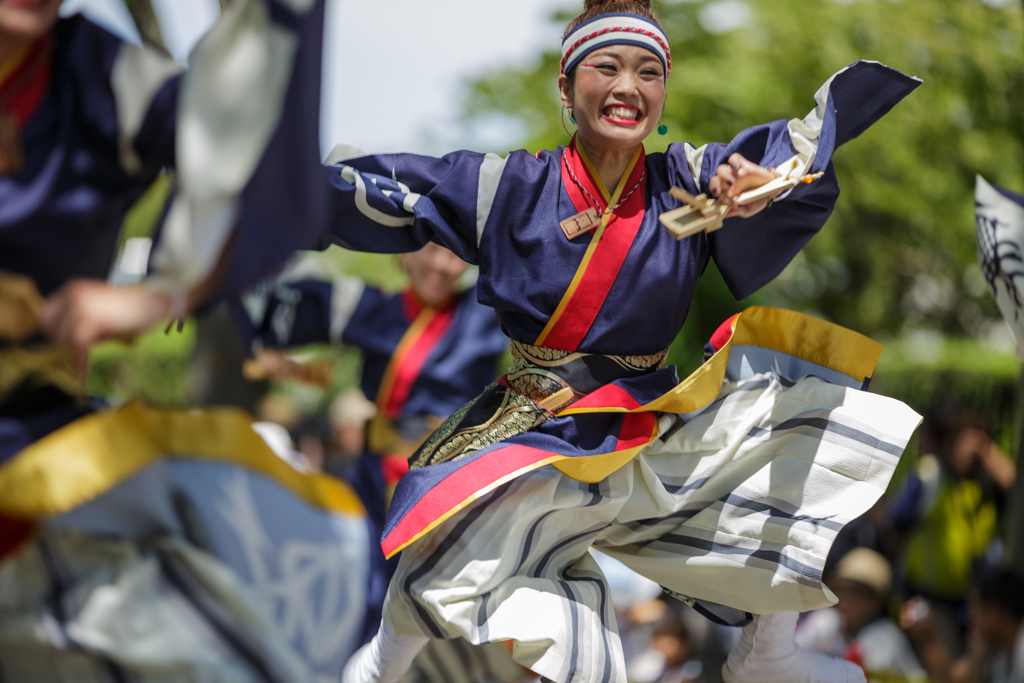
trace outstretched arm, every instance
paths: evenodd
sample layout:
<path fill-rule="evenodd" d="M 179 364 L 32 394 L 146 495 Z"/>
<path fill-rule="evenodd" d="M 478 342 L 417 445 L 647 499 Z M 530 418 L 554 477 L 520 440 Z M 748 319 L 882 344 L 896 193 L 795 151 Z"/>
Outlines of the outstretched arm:
<path fill-rule="evenodd" d="M 324 240 L 353 250 L 392 253 L 416 251 L 431 241 L 442 243 L 467 263 L 478 264 L 478 245 L 505 167 L 505 160 L 496 155 L 462 151 L 436 158 L 407 154 L 366 156 L 341 160 L 337 154 L 328 159 L 327 178 L 331 188 L 331 216 Z"/>
<path fill-rule="evenodd" d="M 364 319 L 379 309 L 381 293 L 357 278 L 336 276 L 327 269 L 315 253 L 303 253 L 296 256 L 279 276 L 267 280 L 228 302 L 240 339 L 247 349 L 258 347 L 286 348 L 315 343 L 344 343 L 345 332 L 354 316 Z"/>
<path fill-rule="evenodd" d="M 727 193 L 725 177 L 732 173 L 739 176 L 745 165 L 734 168 L 737 153 L 757 166 L 773 168 L 779 173 L 796 177 L 822 171 L 825 176 L 808 185 L 799 185 L 788 193 L 778 197 L 771 207 L 746 221 L 730 220 L 722 230 L 709 234 L 709 249 L 731 291 L 737 299 L 745 298 L 778 275 L 797 253 L 823 225 L 833 210 L 839 191 L 831 161 L 832 155 L 837 147 L 858 136 L 918 86 L 921 82 L 878 63 L 862 61 L 840 71 L 827 81 L 815 96 L 816 108 L 803 119 L 773 122 L 745 130 L 728 144 L 711 144 L 698 149 L 685 145 L 674 145 L 669 151 L 677 166 L 687 168 L 699 192 L 719 190 L 721 195 Z M 747 166 L 752 176 L 759 172 Z M 728 190 L 735 197 L 735 187 Z"/>

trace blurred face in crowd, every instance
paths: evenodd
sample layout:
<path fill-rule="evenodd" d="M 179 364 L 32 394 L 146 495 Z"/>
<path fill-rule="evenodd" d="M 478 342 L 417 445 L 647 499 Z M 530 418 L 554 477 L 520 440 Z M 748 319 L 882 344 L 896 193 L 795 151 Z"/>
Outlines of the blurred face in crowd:
<path fill-rule="evenodd" d="M 333 434 L 337 448 L 341 454 L 349 456 L 361 453 L 364 448 L 365 442 L 365 426 L 361 423 L 340 422 L 333 425 Z"/>
<path fill-rule="evenodd" d="M 0 0 L 0 54 L 12 45 L 19 45 L 42 38 L 53 28 L 58 18 L 58 12 L 63 0 Z"/>
<path fill-rule="evenodd" d="M 991 449 L 991 440 L 986 432 L 972 427 L 965 427 L 959 431 L 950 447 L 950 454 L 947 463 L 956 477 L 961 478 L 970 478 L 977 475 L 977 470 L 984 453 Z"/>
<path fill-rule="evenodd" d="M 688 642 L 674 634 L 654 634 L 652 641 L 652 648 L 664 655 L 667 667 L 671 668 L 679 665 L 687 661 L 690 656 L 690 647 Z"/>
<path fill-rule="evenodd" d="M 413 291 L 421 303 L 429 307 L 437 307 L 443 305 L 455 294 L 457 282 L 466 269 L 466 264 L 447 248 L 430 242 L 419 251 L 401 255 L 402 266 L 409 274 Z"/>
<path fill-rule="evenodd" d="M 633 45 L 614 45 L 593 51 L 572 71 L 572 77 L 561 75 L 559 81 L 563 104 L 573 111 L 581 140 L 590 148 L 603 151 L 633 151 L 654 129 L 660 120 L 666 97 L 664 69 L 660 60 L 652 51 Z"/>
<path fill-rule="evenodd" d="M 865 626 L 884 612 L 884 602 L 872 588 L 858 582 L 847 579 L 836 579 L 829 584 L 839 599 L 836 608 L 842 618 L 844 634 L 848 637 L 853 637 Z"/>

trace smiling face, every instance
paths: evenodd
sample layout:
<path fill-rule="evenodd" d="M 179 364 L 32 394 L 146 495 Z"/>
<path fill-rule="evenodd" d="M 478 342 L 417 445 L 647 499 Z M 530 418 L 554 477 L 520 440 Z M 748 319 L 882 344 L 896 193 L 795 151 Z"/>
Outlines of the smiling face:
<path fill-rule="evenodd" d="M 580 138 L 594 149 L 605 151 L 633 151 L 654 129 L 660 120 L 666 97 L 664 69 L 659 58 L 651 50 L 631 45 L 613 45 L 593 51 L 575 69 L 573 78 L 563 75 L 558 78 L 563 104 L 573 110 Z"/>
<path fill-rule="evenodd" d="M 24 43 L 36 40 L 47 34 L 54 26 L 58 18 L 58 12 L 63 0 L 0 0 L 0 41 Z"/>

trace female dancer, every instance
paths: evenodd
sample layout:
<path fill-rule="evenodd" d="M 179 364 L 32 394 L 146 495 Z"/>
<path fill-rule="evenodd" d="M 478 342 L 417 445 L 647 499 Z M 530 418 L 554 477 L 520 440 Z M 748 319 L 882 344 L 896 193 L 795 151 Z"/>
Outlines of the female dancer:
<path fill-rule="evenodd" d="M 436 240 L 481 269 L 478 299 L 496 310 L 517 364 L 508 376 L 456 413 L 414 454 L 392 502 L 382 548 L 388 556 L 404 550 L 386 600 L 381 631 L 346 667 L 347 680 L 396 680 L 427 638 L 464 638 L 474 643 L 512 640 L 514 659 L 548 679 L 564 681 L 626 680 L 605 580 L 587 552 L 594 545 L 688 601 L 702 600 L 757 614 L 723 671 L 728 683 L 864 680 L 858 672 L 793 648 L 794 611 L 824 607 L 834 598 L 821 581 L 821 570 L 835 532 L 880 496 L 918 419 L 905 405 L 862 392 L 880 352 L 877 344 L 841 328 L 785 311 L 751 308 L 716 334 L 714 358 L 681 384 L 663 352 L 683 325 L 697 277 L 713 257 L 734 295 L 742 299 L 772 279 L 825 223 L 839 191 L 829 158 L 838 146 L 856 137 L 919 84 L 877 63 L 859 62 L 835 74 L 815 96 L 816 108 L 803 120 L 777 121 L 746 130 L 727 145 L 673 145 L 666 154 L 645 154 L 641 141 L 658 125 L 672 62 L 667 40 L 647 2 L 588 1 L 563 38 L 560 92 L 579 133 L 564 149 L 499 156 L 460 152 L 439 159 L 389 154 L 349 160 L 328 169 L 332 205 L 310 219 L 332 220 L 328 235 L 344 247 L 402 253 Z M 676 240 L 656 218 L 679 205 L 668 192 L 673 185 L 726 202 L 775 178 L 766 166 L 794 176 L 823 171 L 823 179 L 797 187 L 766 210 L 766 201 L 734 207 L 724 230 Z M 87 329 L 81 340 L 119 333 L 128 326 L 72 306 L 70 329 Z M 245 252 L 261 245 L 240 235 L 226 268 L 227 276 L 245 269 Z M 289 223 L 289 230 L 319 231 L 325 222 Z"/>
<path fill-rule="evenodd" d="M 448 420 L 410 460 L 411 472 L 398 484 L 383 542 L 385 553 L 403 552 L 387 598 L 381 632 L 347 665 L 346 681 L 394 681 L 427 638 L 463 637 L 474 643 L 513 640 L 515 660 L 544 677 L 561 681 L 626 680 L 604 578 L 586 551 L 594 545 L 688 600 L 705 600 L 769 617 L 755 617 L 723 672 L 728 683 L 862 680 L 855 668 L 794 649 L 795 614 L 773 614 L 825 607 L 833 598 L 821 582 L 821 567 L 834 533 L 881 494 L 918 417 L 895 402 L 857 392 L 870 376 L 878 348 L 853 333 L 798 315 L 760 309 L 743 314 L 723 331 L 715 358 L 682 385 L 664 362 L 666 349 L 683 324 L 697 278 L 712 257 L 735 295 L 742 299 L 773 278 L 826 221 L 838 192 L 829 158 L 837 146 L 855 137 L 917 86 L 916 81 L 876 63 L 858 63 L 836 74 L 816 95 L 817 108 L 803 120 L 773 122 L 744 131 L 728 145 L 672 145 L 667 153 L 646 155 L 641 141 L 658 125 L 672 62 L 668 44 L 647 2 L 589 1 L 565 33 L 560 84 L 562 100 L 579 132 L 565 149 L 501 157 L 463 152 L 436 159 L 404 155 L 371 156 L 339 163 L 330 179 L 336 191 L 333 237 L 346 248 L 404 252 L 435 238 L 481 269 L 479 301 L 496 309 L 517 363 L 510 374 Z M 824 179 L 797 188 L 766 210 L 765 202 L 733 207 L 726 229 L 678 240 L 658 224 L 657 215 L 677 206 L 668 191 L 674 185 L 726 201 L 775 177 L 765 166 L 796 175 L 823 171 Z"/>
<path fill-rule="evenodd" d="M 400 256 L 402 266 L 409 276 L 409 288 L 394 296 L 355 279 L 328 279 L 313 259 L 301 255 L 279 276 L 250 291 L 231 306 L 242 339 L 258 346 L 282 348 L 322 342 L 343 343 L 360 349 L 363 361 L 361 387 L 365 395 L 377 405 L 377 413 L 367 426 L 367 443 L 350 480 L 366 507 L 371 529 L 371 579 L 368 595 L 367 640 L 378 631 L 385 592 L 397 565 L 397 557 L 386 561 L 379 544 L 394 487 L 408 469 L 408 459 L 445 418 L 481 392 L 495 379 L 497 365 L 508 344 L 491 310 L 478 304 L 475 286 L 460 292 L 456 287 L 467 265 L 446 248 L 431 242 L 418 251 Z"/>

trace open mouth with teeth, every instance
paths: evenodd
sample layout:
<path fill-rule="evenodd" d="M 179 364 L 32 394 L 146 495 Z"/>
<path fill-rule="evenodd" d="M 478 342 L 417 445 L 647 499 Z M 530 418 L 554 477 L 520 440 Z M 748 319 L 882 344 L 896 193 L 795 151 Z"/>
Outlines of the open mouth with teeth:
<path fill-rule="evenodd" d="M 621 125 L 637 125 L 644 116 L 638 107 L 623 105 L 612 105 L 604 108 L 602 114 L 605 119 L 613 123 Z"/>

